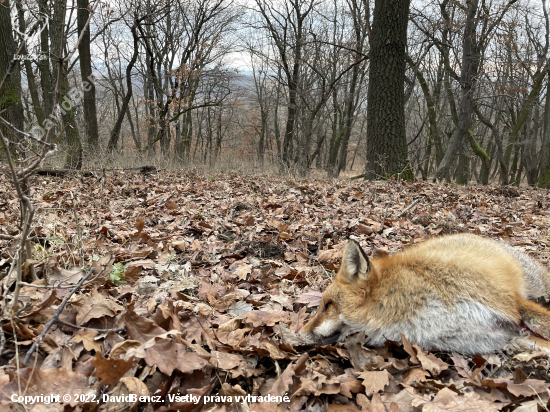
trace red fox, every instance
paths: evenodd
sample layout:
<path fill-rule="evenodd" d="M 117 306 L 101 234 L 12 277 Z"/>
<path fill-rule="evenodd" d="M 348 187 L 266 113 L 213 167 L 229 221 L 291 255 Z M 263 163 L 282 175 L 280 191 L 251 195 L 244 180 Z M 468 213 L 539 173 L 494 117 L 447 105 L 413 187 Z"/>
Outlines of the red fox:
<path fill-rule="evenodd" d="M 469 234 L 460 234 L 434 238 L 395 254 L 369 259 L 358 243 L 351 241 L 345 246 L 341 267 L 333 282 L 324 293 L 318 312 L 302 329 L 301 334 L 307 339 L 327 344 L 342 340 L 350 334 L 364 330 L 369 345 L 382 347 L 386 340 L 401 341 L 401 334 L 412 343 L 416 343 L 423 348 L 475 354 L 492 352 L 504 348 L 509 341 L 523 330 L 529 330 L 532 340 L 548 347 L 546 340 L 550 337 L 550 311 L 529 300 L 550 294 L 550 274 L 536 261 L 506 243 Z"/>

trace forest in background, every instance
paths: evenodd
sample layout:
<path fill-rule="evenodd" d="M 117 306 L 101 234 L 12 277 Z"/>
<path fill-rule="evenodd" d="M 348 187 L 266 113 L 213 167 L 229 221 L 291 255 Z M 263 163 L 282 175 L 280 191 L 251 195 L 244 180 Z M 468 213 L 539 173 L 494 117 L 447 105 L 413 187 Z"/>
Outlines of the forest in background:
<path fill-rule="evenodd" d="M 393 1 L 347 0 L 318 1 L 314 0 L 174 0 L 157 2 L 129 0 L 119 2 L 43 0 L 6 0 L 0 4 L 0 74 L 2 79 L 15 55 L 15 69 L 0 97 L 1 126 L 20 165 L 31 163 L 38 144 L 32 138 L 48 139 L 59 147 L 45 164 L 72 169 L 150 164 L 154 159 L 159 165 L 239 168 L 252 171 L 273 170 L 307 177 L 314 169 L 329 177 L 362 175 L 373 178 L 393 175 L 426 179 L 434 177 L 460 183 L 523 183 L 548 187 L 550 170 L 549 18 L 546 0 Z M 398 28 L 406 37 L 397 54 L 380 63 L 392 42 L 393 22 L 400 20 Z M 369 87 L 386 74 L 397 83 L 398 94 L 385 89 L 387 82 L 370 92 Z M 385 115 L 375 110 L 381 98 L 402 108 Z M 405 76 L 393 75 L 393 63 Z M 368 123 L 369 99 L 373 110 Z M 378 23 L 373 16 L 380 7 Z M 382 10 L 387 2 L 394 9 Z"/>

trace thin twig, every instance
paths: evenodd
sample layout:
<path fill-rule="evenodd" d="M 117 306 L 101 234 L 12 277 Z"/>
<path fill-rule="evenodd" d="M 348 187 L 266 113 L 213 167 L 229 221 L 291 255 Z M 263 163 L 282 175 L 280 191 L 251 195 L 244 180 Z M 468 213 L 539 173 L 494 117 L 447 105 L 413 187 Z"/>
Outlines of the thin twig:
<path fill-rule="evenodd" d="M 31 134 L 20 130 L 18 129 L 12 124 L 2 117 L 0 115 L 0 121 L 4 123 L 9 129 L 13 129 L 12 132 L 14 131 L 24 136 L 29 139 L 34 141 L 35 143 L 45 145 L 53 149 L 55 146 L 55 144 L 45 142 L 45 141 L 38 139 Z"/>
<path fill-rule="evenodd" d="M 104 333 L 109 332 L 121 332 L 126 330 L 126 326 L 123 326 L 119 328 L 109 329 L 101 329 L 89 327 L 75 325 L 70 323 L 65 322 L 59 319 L 58 318 L 55 322 L 64 326 L 71 327 L 77 329 L 93 330 L 95 331 Z"/>
<path fill-rule="evenodd" d="M 72 296 L 82 285 L 93 272 L 93 267 L 88 272 L 65 298 L 55 312 L 51 319 L 47 323 L 44 328 L 42 332 L 36 339 L 29 350 L 26 354 L 23 363 L 28 364 L 29 359 L 32 354 L 36 349 L 38 345 L 47 333 L 51 327 L 58 319 L 60 315 L 64 309 L 67 303 Z"/>
<path fill-rule="evenodd" d="M 400 218 L 407 212 L 417 205 L 421 200 L 421 198 L 419 198 L 414 201 L 400 213 L 397 217 L 398 219 Z"/>
<path fill-rule="evenodd" d="M 0 129 L 0 141 L 5 151 L 14 186 L 15 187 L 20 204 L 21 223 L 23 227 L 19 244 L 15 253 L 17 257 L 16 272 L 17 280 L 10 307 L 10 311 L 13 311 L 16 307 L 18 301 L 18 297 L 21 286 L 20 283 L 22 280 L 22 258 L 23 252 L 30 230 L 34 214 L 34 210 L 30 201 L 24 192 L 21 186 L 21 181 L 17 178 L 17 174 L 15 170 L 15 166 L 9 150 L 9 142 Z M 7 273 L 11 274 L 11 270 Z"/>
<path fill-rule="evenodd" d="M 82 231 L 78 217 L 74 200 L 74 196 L 72 192 L 73 191 L 70 191 L 71 201 L 72 201 L 73 211 L 78 237 L 78 242 L 80 262 L 81 266 L 84 261 L 84 255 L 82 237 Z"/>
<path fill-rule="evenodd" d="M 37 359 L 38 361 L 38 356 L 39 355 L 35 356 L 34 363 L 31 369 L 31 373 L 26 385 L 23 395 L 24 396 L 26 395 L 29 387 L 32 381 L 32 378 L 36 369 Z"/>
<path fill-rule="evenodd" d="M 154 204 L 150 202 L 155 202 L 164 196 L 166 196 L 166 193 L 163 193 L 153 198 L 142 201 L 142 204 L 146 204 L 149 205 Z M 163 200 L 167 201 L 176 194 L 176 191 L 173 191 Z"/>
<path fill-rule="evenodd" d="M 3 353 L 6 341 L 5 334 L 3 329 L 4 328 L 0 326 L 0 357 Z"/>
<path fill-rule="evenodd" d="M 15 342 L 16 362 L 17 375 L 18 387 L 18 394 L 21 395 L 21 374 L 19 373 L 20 369 L 20 364 L 19 347 L 17 337 L 17 331 L 15 330 L 14 323 L 14 319 L 13 312 L 10 313 L 11 316 L 10 325 L 12 329 L 14 341 Z"/>

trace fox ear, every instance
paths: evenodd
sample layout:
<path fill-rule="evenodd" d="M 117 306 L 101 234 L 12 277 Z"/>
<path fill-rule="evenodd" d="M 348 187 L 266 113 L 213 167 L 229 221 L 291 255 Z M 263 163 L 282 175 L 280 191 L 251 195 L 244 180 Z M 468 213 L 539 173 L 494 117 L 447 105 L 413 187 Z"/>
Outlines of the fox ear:
<path fill-rule="evenodd" d="M 366 280 L 368 276 L 367 274 L 370 270 L 370 262 L 365 252 L 357 242 L 351 240 L 345 247 L 342 260 L 342 264 L 339 273 L 350 283 L 360 280 Z"/>

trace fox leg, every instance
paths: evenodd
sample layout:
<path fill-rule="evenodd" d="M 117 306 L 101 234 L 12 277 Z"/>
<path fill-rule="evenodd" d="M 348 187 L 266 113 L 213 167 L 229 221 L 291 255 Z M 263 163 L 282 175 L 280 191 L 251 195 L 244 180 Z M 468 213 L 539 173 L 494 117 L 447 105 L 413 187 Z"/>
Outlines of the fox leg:
<path fill-rule="evenodd" d="M 522 323 L 521 327 L 538 337 L 546 340 L 550 340 L 550 311 L 535 303 L 518 296 L 518 308 Z"/>

